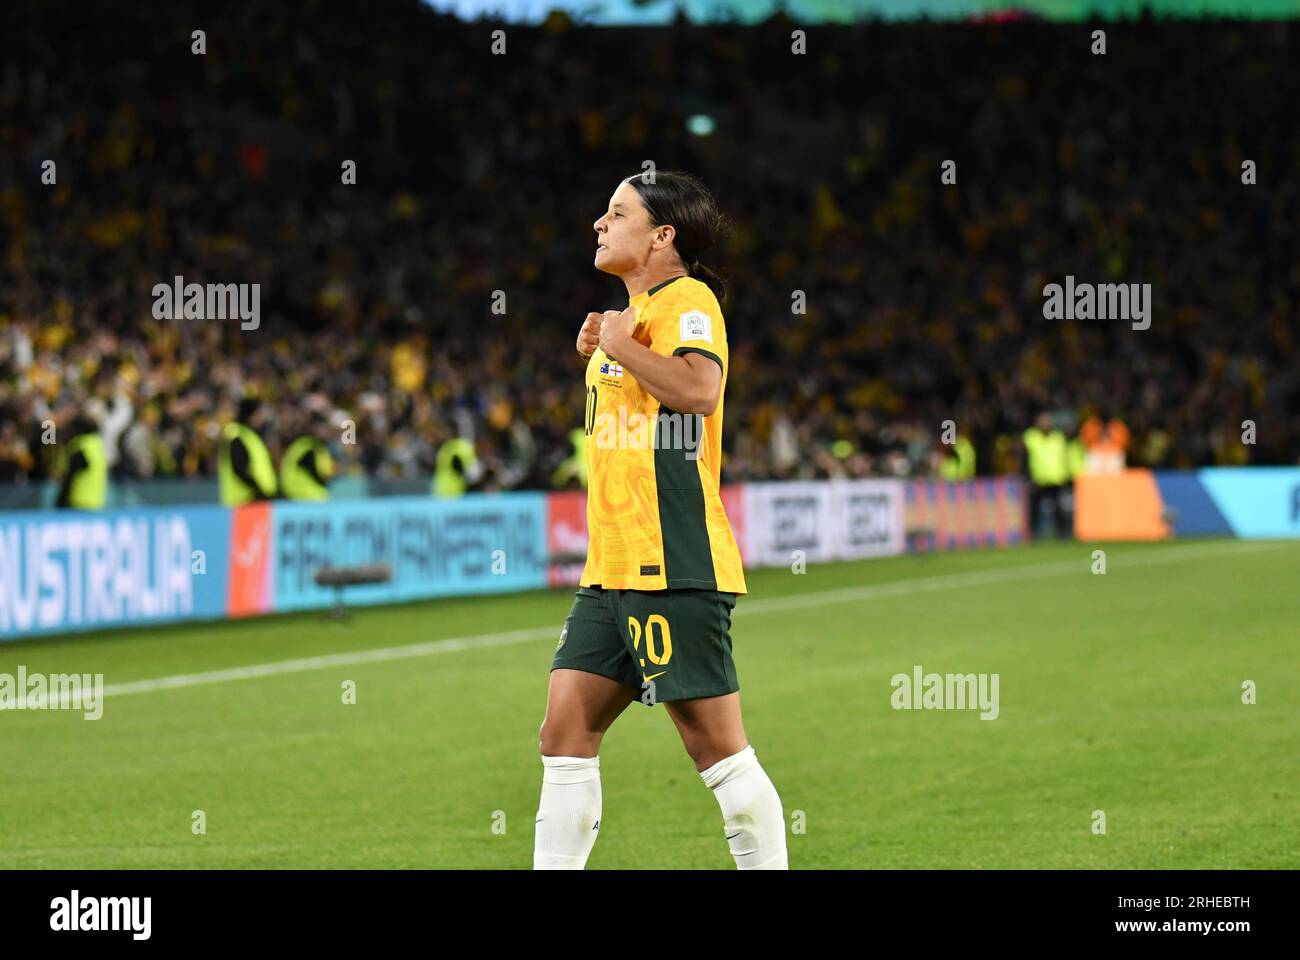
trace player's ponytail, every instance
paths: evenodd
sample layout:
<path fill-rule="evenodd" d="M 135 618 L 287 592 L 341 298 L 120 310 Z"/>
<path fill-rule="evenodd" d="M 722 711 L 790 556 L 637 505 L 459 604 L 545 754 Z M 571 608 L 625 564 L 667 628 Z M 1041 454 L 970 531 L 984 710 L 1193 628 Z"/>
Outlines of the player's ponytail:
<path fill-rule="evenodd" d="M 730 234 L 730 225 L 708 188 L 693 174 L 674 171 L 658 171 L 653 174 L 636 174 L 624 180 L 636 189 L 647 212 L 652 226 L 671 224 L 675 230 L 674 246 L 688 274 L 704 283 L 710 288 L 721 305 L 725 306 L 727 290 L 724 278 L 700 259 L 707 253 L 716 250 Z"/>
<path fill-rule="evenodd" d="M 725 306 L 727 295 L 726 281 L 717 272 L 695 260 L 688 264 L 687 268 L 690 276 L 706 284 L 712 291 L 721 306 Z"/>

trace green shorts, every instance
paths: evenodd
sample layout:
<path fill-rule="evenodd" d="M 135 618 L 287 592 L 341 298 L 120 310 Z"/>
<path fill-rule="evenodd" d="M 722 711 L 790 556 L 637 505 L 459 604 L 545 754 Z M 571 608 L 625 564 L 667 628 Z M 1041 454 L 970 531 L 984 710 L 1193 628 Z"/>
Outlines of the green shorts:
<path fill-rule="evenodd" d="M 580 586 L 561 633 L 551 667 L 574 669 L 597 674 L 643 691 L 641 702 L 684 700 L 725 695 L 739 691 L 730 635 L 731 612 L 736 603 L 736 594 L 704 589 L 675 589 L 656 591 L 620 590 Z M 647 697 L 644 692 L 653 689 L 653 696 Z"/>

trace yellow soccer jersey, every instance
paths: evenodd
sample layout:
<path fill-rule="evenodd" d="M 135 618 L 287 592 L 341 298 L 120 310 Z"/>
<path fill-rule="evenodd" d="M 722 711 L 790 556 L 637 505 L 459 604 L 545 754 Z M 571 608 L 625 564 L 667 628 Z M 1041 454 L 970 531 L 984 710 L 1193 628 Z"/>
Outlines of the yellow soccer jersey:
<path fill-rule="evenodd" d="M 636 311 L 635 338 L 666 357 L 694 351 L 718 363 L 722 371 L 722 391 L 716 411 L 710 416 L 680 414 L 665 408 L 612 358 L 597 347 L 586 369 L 586 453 L 588 473 L 587 514 L 589 549 L 580 584 L 615 589 L 658 590 L 680 588 L 700 588 L 740 594 L 747 593 L 739 550 L 719 494 L 723 408 L 728 369 L 728 349 L 722 310 L 709 287 L 696 279 L 679 276 L 630 299 Z"/>

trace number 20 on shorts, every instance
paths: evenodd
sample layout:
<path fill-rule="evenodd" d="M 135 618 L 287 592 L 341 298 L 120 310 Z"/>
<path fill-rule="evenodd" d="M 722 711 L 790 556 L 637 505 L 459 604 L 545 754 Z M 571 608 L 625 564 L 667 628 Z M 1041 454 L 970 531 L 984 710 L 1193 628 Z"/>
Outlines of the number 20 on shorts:
<path fill-rule="evenodd" d="M 654 665 L 665 665 L 670 661 L 672 654 L 672 646 L 670 629 L 667 620 L 660 614 L 652 614 L 647 617 L 644 630 L 646 642 L 645 653 Z M 639 651 L 639 645 L 642 633 L 642 626 L 634 617 L 628 616 L 628 627 L 632 640 L 634 651 Z M 658 626 L 658 637 L 656 641 L 655 630 Z M 645 666 L 645 661 L 641 660 L 641 665 Z"/>

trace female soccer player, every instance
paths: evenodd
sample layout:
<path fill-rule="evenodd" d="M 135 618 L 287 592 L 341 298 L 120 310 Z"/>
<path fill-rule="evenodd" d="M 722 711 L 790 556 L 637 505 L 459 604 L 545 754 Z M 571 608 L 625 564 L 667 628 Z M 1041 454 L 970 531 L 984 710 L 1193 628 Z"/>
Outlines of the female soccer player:
<path fill-rule="evenodd" d="M 621 182 L 595 226 L 595 268 L 622 278 L 630 298 L 627 310 L 588 314 L 577 337 L 577 352 L 586 361 L 585 406 L 589 550 L 579 588 L 555 649 L 540 743 L 544 772 L 535 836 L 534 869 L 583 869 L 595 842 L 602 812 L 598 750 L 604 733 L 632 701 L 663 702 L 701 776 L 721 806 L 729 849 L 740 869 L 785 869 L 787 861 L 782 803 L 744 734 L 729 626 L 737 596 L 746 592 L 741 558 L 719 495 L 723 399 L 729 358 L 718 277 L 697 260 L 720 236 L 724 221 L 711 194 L 696 177 L 680 173 L 637 174 Z"/>

